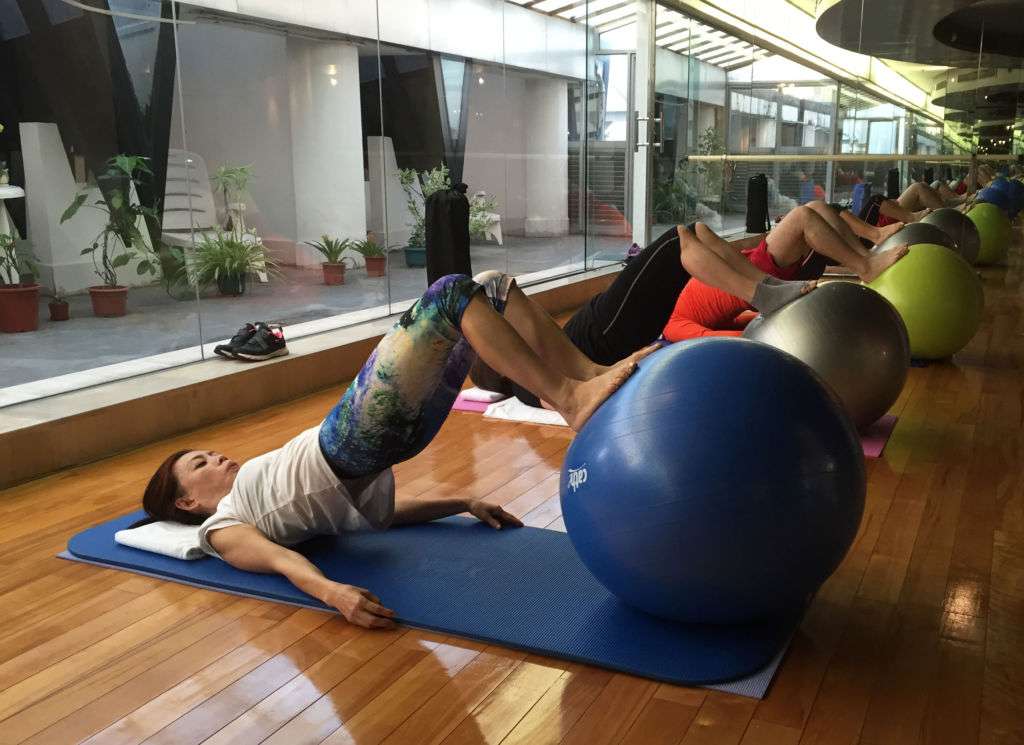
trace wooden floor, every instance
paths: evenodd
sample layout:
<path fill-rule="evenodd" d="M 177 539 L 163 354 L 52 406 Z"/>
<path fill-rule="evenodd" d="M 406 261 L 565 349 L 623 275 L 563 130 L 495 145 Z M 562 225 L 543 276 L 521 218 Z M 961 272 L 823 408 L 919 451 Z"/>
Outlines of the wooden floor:
<path fill-rule="evenodd" d="M 377 743 L 514 743 L 776 745 L 803 743 L 910 744 L 1024 744 L 1024 325 L 1020 259 L 1008 269 L 985 270 L 987 317 L 983 329 L 954 363 L 914 369 L 897 409 L 901 419 L 883 459 L 869 461 L 868 507 L 856 545 L 812 606 L 764 701 L 658 684 L 628 676 L 415 630 L 357 632 L 335 616 L 226 595 L 54 559 L 73 532 L 136 508 L 145 480 L 166 452 L 182 446 L 211 447 L 243 460 L 270 449 L 319 420 L 339 393 L 332 391 L 0 493 L 0 742 L 5 743 Z M 401 495 L 465 494 L 501 502 L 531 525 L 562 528 L 557 497 L 558 468 L 570 435 L 561 429 L 484 421 L 479 415 L 455 413 L 426 453 L 396 469 Z"/>

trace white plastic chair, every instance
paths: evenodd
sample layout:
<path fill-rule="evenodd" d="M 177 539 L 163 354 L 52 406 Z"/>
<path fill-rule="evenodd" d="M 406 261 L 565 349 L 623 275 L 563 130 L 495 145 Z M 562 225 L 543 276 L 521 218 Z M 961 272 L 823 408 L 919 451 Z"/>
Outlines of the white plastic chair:
<path fill-rule="evenodd" d="M 195 279 L 192 269 L 194 244 L 200 243 L 221 229 L 206 164 L 202 157 L 197 154 L 177 149 L 170 149 L 168 153 L 167 172 L 163 208 L 163 241 L 183 249 L 190 283 L 195 285 Z M 246 233 L 243 218 L 244 204 L 231 204 L 226 207 L 232 219 L 233 233 L 236 239 L 249 243 L 259 240 L 250 233 Z M 269 281 L 266 271 L 260 271 L 256 273 L 261 284 Z"/>

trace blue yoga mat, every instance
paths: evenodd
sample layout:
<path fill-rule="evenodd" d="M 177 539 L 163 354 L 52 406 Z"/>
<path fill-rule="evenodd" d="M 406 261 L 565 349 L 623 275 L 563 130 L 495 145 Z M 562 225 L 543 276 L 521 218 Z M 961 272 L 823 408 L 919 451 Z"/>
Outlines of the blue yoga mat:
<path fill-rule="evenodd" d="M 739 626 L 684 625 L 649 616 L 622 604 L 603 587 L 580 562 L 566 534 L 532 527 L 495 531 L 474 520 L 459 517 L 377 533 L 354 533 L 314 539 L 296 547 L 330 578 L 371 589 L 405 624 L 598 666 L 676 684 L 703 684 L 754 697 L 763 696 L 799 619 L 799 614 L 769 623 Z M 215 558 L 184 561 L 115 544 L 113 535 L 144 515 L 140 511 L 85 530 L 72 538 L 63 557 L 233 593 L 314 608 L 326 608 L 279 576 L 242 572 Z"/>

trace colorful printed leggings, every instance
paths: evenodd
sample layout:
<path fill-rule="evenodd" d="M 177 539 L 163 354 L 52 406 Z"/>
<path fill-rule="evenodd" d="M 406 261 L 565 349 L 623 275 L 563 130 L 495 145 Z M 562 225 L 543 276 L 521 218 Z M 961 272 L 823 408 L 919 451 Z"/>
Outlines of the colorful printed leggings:
<path fill-rule="evenodd" d="M 332 468 L 342 478 L 354 478 L 379 472 L 422 451 L 437 433 L 445 420 L 476 356 L 460 330 L 462 317 L 474 294 L 482 290 L 498 312 L 502 314 L 515 279 L 496 271 L 488 271 L 471 278 L 465 275 L 448 275 L 435 281 L 425 293 L 399 320 L 373 351 L 355 379 L 322 423 L 319 433 L 320 447 Z"/>

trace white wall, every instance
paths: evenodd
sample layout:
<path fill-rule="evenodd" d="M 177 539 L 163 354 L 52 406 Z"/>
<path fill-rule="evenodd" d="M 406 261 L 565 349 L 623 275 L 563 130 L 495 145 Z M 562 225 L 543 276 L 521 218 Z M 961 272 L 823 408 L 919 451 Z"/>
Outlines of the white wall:
<path fill-rule="evenodd" d="M 586 26 L 521 8 L 501 0 L 188 0 L 186 4 L 372 39 L 378 39 L 377 19 L 380 19 L 379 37 L 381 41 L 467 57 L 481 61 L 502 63 L 579 79 L 585 78 Z"/>
<path fill-rule="evenodd" d="M 525 77 L 513 74 L 504 74 L 496 69 L 485 69 L 482 73 L 478 71 L 471 74 L 467 111 L 467 135 L 463 179 L 469 185 L 469 196 L 483 190 L 497 199 L 497 212 L 501 215 L 503 232 L 523 235 L 526 215 L 526 183 L 524 123 L 523 117 L 527 105 Z M 478 82 L 482 74 L 484 81 L 483 86 Z"/>
<path fill-rule="evenodd" d="M 315 265 L 322 261 L 322 255 L 303 243 L 327 234 L 334 237 L 363 239 L 366 232 L 366 213 L 363 171 L 363 138 L 361 117 L 359 73 L 357 51 L 351 44 L 322 42 L 290 37 L 287 41 L 293 177 L 295 188 L 297 263 L 301 265 Z"/>
<path fill-rule="evenodd" d="M 296 209 L 293 170 L 287 47 L 285 35 L 206 23 L 181 26 L 179 37 L 180 86 L 184 101 L 179 99 L 176 86 L 170 146 L 196 152 L 204 158 L 211 174 L 221 165 L 253 165 L 254 176 L 249 185 L 250 197 L 246 219 L 265 236 L 296 237 Z M 179 111 L 184 108 L 185 142 L 182 138 Z"/>

